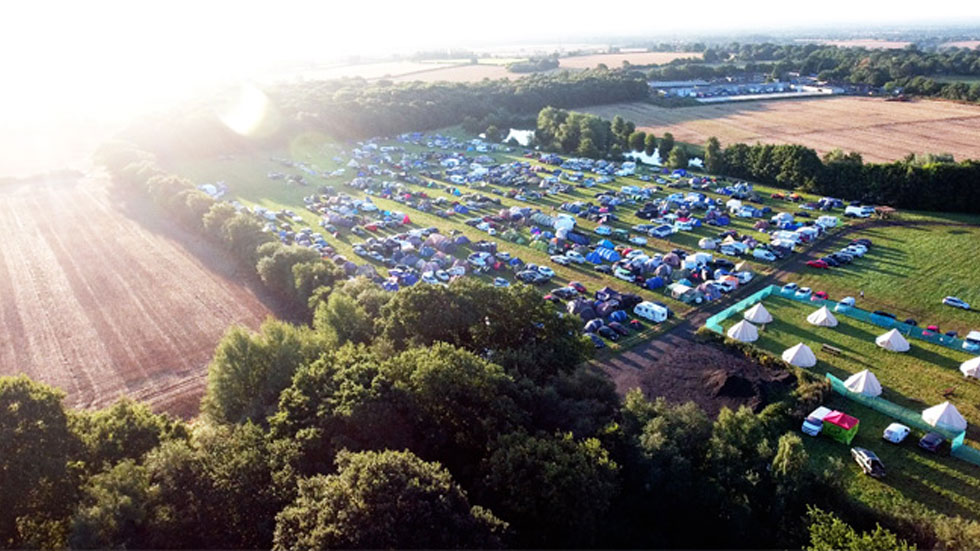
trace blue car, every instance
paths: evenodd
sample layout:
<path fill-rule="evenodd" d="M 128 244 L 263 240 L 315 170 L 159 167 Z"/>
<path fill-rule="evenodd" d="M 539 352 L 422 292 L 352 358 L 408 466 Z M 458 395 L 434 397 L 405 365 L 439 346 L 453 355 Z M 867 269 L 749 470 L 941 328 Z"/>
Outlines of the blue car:
<path fill-rule="evenodd" d="M 798 299 L 807 299 L 811 297 L 812 292 L 811 288 L 807 287 L 803 287 L 798 289 L 795 293 L 795 297 Z"/>
<path fill-rule="evenodd" d="M 786 295 L 793 295 L 799 288 L 798 284 L 792 282 L 788 283 L 781 288 L 781 294 Z"/>

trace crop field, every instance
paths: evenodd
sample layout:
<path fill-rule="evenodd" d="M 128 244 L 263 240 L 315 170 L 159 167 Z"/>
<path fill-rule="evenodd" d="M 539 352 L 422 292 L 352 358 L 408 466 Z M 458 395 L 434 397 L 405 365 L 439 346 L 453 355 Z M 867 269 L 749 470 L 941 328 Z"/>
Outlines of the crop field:
<path fill-rule="evenodd" d="M 418 72 L 439 70 L 445 67 L 452 67 L 454 63 L 419 62 L 413 61 L 389 61 L 385 62 L 366 63 L 332 66 L 303 72 L 302 77 L 309 79 L 334 79 L 348 77 L 357 77 L 368 79 L 391 78 Z"/>
<path fill-rule="evenodd" d="M 811 326 L 804 318 L 817 307 L 773 295 L 763 301 L 775 321 L 766 325 L 755 345 L 777 356 L 784 350 L 800 342 L 807 344 L 817 356 L 817 365 L 809 370 L 819 375 L 830 373 L 842 379 L 862 370 L 871 368 L 883 386 L 883 398 L 916 412 L 949 399 L 971 424 L 967 436 L 971 446 L 978 447 L 980 433 L 980 382 L 964 379 L 958 369 L 960 363 L 970 358 L 969 354 L 909 338 L 911 349 L 905 353 L 888 352 L 875 345 L 874 338 L 887 330 L 840 315 L 836 316 L 840 325 L 833 328 Z M 912 435 L 899 447 L 880 440 L 883 428 L 895 420 L 836 395 L 829 404 L 862 420 L 858 436 L 853 445 L 870 448 L 881 456 L 889 472 L 885 482 L 877 482 L 862 475 L 848 456 L 848 447 L 826 438 L 806 439 L 809 452 L 818 456 L 843 458 L 847 464 L 852 495 L 886 508 L 893 506 L 895 494 L 942 512 L 980 518 L 980 468 L 954 458 L 935 456 L 921 452 L 915 445 L 919 436 Z M 820 350 L 823 343 L 839 348 L 844 354 L 836 356 Z M 723 324 L 726 330 L 742 317 L 734 316 Z M 953 396 L 944 398 L 943 390 L 954 388 Z"/>
<path fill-rule="evenodd" d="M 980 157 L 980 143 L 975 139 L 980 131 L 980 107 L 938 101 L 888 102 L 878 98 L 840 97 L 725 103 L 676 108 L 663 108 L 644 103 L 624 103 L 581 109 L 609 119 L 618 114 L 636 123 L 637 127 L 660 136 L 670 131 L 678 141 L 701 144 L 714 135 L 725 145 L 737 142 L 753 143 L 800 144 L 813 148 L 822 154 L 836 148 L 862 153 L 865 161 L 882 162 L 900 159 L 910 153 L 952 153 L 957 160 Z"/>
<path fill-rule="evenodd" d="M 154 212 L 121 202 L 109 192 L 103 180 L 94 178 L 80 181 L 43 181 L 0 185 L 0 231 L 4 237 L 0 253 L 0 375 L 24 374 L 64 390 L 71 406 L 101 407 L 123 394 L 149 402 L 154 408 L 185 416 L 195 415 L 205 382 L 206 367 L 216 344 L 229 325 L 239 323 L 255 328 L 270 312 L 236 277 L 233 263 L 195 237 L 183 234 Z"/>
<path fill-rule="evenodd" d="M 564 57 L 559 58 L 560 68 L 567 69 L 593 69 L 600 64 L 604 64 L 611 69 L 621 67 L 624 61 L 628 61 L 631 65 L 640 65 L 667 64 L 675 59 L 690 58 L 700 58 L 702 54 L 695 52 L 630 52 L 632 53 L 600 54 Z"/>
<path fill-rule="evenodd" d="M 893 313 L 901 320 L 912 317 L 922 326 L 937 324 L 943 331 L 956 330 L 961 336 L 972 330 L 980 329 L 980 310 L 967 311 L 943 305 L 940 300 L 947 295 L 957 296 L 972 305 L 980 305 L 980 279 L 975 272 L 977 245 L 980 240 L 980 226 L 941 225 L 912 221 L 901 225 L 866 228 L 823 245 L 813 253 L 837 251 L 853 239 L 866 238 L 873 242 L 873 247 L 862 257 L 849 264 L 828 270 L 805 268 L 791 278 L 801 285 L 828 292 L 832 300 L 865 292 L 858 305 L 867 311 L 884 310 Z"/>
<path fill-rule="evenodd" d="M 437 82 L 441 81 L 452 82 L 477 82 L 487 78 L 494 80 L 504 78 L 521 78 L 527 74 L 509 72 L 504 65 L 494 64 L 467 64 L 448 66 L 434 69 L 428 64 L 428 70 L 404 74 L 390 78 L 395 82 L 417 81 L 428 82 Z"/>
<path fill-rule="evenodd" d="M 833 40 L 820 41 L 821 44 L 832 45 L 844 48 L 888 49 L 901 49 L 909 46 L 913 42 L 905 41 L 901 41 L 865 38 L 865 39 Z"/>

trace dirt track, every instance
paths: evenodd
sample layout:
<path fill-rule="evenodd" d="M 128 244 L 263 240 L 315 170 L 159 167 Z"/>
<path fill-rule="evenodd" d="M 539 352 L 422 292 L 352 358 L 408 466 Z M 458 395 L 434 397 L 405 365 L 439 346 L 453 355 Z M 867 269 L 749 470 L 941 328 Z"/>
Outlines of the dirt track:
<path fill-rule="evenodd" d="M 195 414 L 204 387 L 206 366 L 217 342 L 228 326 L 238 322 L 255 328 L 270 312 L 260 300 L 235 277 L 235 264 L 200 239 L 178 229 L 152 209 L 123 204 L 108 190 L 104 179 L 10 184 L 0 187 L 0 319 L 0 375 L 23 373 L 65 390 L 70 405 L 85 407 L 104 406 L 123 394 L 147 401 L 156 409 L 187 417 Z"/>

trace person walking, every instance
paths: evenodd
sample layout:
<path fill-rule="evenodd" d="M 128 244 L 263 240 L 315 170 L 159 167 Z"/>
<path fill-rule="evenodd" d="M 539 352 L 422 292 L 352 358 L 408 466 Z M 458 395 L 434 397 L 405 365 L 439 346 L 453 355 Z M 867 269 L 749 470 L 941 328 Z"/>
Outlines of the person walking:
<path fill-rule="evenodd" d="M 863 299 L 864 298 L 864 294 L 863 290 L 860 290 L 859 293 L 859 297 Z"/>

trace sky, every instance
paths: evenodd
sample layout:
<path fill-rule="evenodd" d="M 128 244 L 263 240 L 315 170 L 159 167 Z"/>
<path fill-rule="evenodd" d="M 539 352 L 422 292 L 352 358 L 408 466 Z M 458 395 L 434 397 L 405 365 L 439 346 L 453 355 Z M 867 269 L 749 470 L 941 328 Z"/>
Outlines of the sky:
<path fill-rule="evenodd" d="M 269 74 L 269 67 L 331 60 L 399 54 L 450 47 L 480 49 L 508 43 L 566 45 L 587 42 L 614 43 L 616 36 L 669 40 L 689 33 L 784 31 L 803 26 L 835 30 L 850 25 L 980 23 L 980 1 L 960 0 L 932 3 L 926 12 L 919 0 L 823 0 L 811 3 L 768 0 L 674 2 L 647 0 L 602 2 L 511 0 L 468 2 L 440 0 L 369 0 L 341 1 L 283 0 L 259 2 L 244 0 L 34 0 L 5 3 L 0 21 L 0 70 L 4 71 L 0 97 L 0 146 L 12 139 L 29 139 L 43 147 L 53 133 L 69 129 L 111 128 L 136 113 L 193 96 L 228 81 L 249 81 Z"/>

